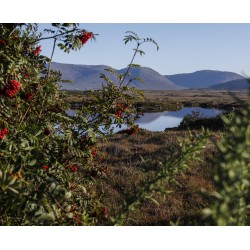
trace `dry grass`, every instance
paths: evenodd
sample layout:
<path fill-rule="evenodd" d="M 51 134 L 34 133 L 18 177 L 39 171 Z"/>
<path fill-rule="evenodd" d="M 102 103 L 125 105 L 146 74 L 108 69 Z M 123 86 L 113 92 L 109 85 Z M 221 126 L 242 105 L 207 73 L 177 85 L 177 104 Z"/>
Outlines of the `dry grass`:
<path fill-rule="evenodd" d="M 182 138 L 188 134 L 184 131 L 179 131 L 157 132 L 142 131 L 137 134 L 130 137 L 124 134 L 116 134 L 110 137 L 108 141 L 100 144 L 99 149 L 102 154 L 103 159 L 100 165 L 108 166 L 109 170 L 108 174 L 104 177 L 97 188 L 102 194 L 102 201 L 108 209 L 111 216 L 117 213 L 125 198 L 129 198 L 138 191 L 141 183 L 154 175 L 159 166 L 160 161 L 164 162 L 168 158 L 170 149 L 173 150 L 177 144 L 177 138 Z M 149 200 L 142 203 L 138 210 L 131 212 L 129 216 L 134 219 L 126 222 L 127 225 L 168 225 L 172 222 L 177 222 L 181 225 L 191 225 L 196 223 L 201 218 L 201 211 L 207 204 L 201 192 L 202 189 L 211 192 L 213 188 L 211 173 L 213 168 L 213 163 L 212 159 L 215 149 L 212 143 L 210 142 L 206 151 L 201 153 L 201 158 L 204 162 L 199 162 L 190 160 L 189 165 L 189 170 L 183 175 L 179 175 L 175 184 L 163 183 L 160 185 L 166 190 L 171 190 L 172 194 L 154 194 L 153 198 L 158 201 L 159 205 Z M 146 163 L 142 163 L 141 155 L 146 161 Z"/>
<path fill-rule="evenodd" d="M 136 105 L 143 112 L 170 110 L 176 110 L 181 108 L 184 106 L 192 106 L 211 107 L 225 109 L 231 108 L 232 106 L 237 107 L 240 105 L 238 101 L 237 102 L 233 96 L 245 101 L 249 100 L 248 93 L 247 91 L 239 91 L 229 92 L 225 90 L 215 90 L 202 89 L 198 90 L 172 90 L 158 91 L 154 91 L 146 90 L 148 91 L 143 91 L 145 96 L 145 101 L 138 102 Z M 83 101 L 87 101 L 88 99 L 87 93 L 78 91 L 77 93 L 69 92 L 65 100 L 73 105 L 72 107 L 75 107 L 75 104 Z"/>
<path fill-rule="evenodd" d="M 225 90 L 213 90 L 203 89 L 205 90 L 200 89 L 201 90 L 177 90 L 155 91 L 143 91 L 147 102 L 153 102 L 158 103 L 164 107 L 170 106 L 168 107 L 174 106 L 178 108 L 190 106 L 213 107 L 218 108 L 223 108 L 225 109 L 233 107 L 231 106 L 237 107 L 241 104 L 233 97 L 235 96 L 243 101 L 249 100 L 248 91 L 239 91 L 229 92 Z"/>

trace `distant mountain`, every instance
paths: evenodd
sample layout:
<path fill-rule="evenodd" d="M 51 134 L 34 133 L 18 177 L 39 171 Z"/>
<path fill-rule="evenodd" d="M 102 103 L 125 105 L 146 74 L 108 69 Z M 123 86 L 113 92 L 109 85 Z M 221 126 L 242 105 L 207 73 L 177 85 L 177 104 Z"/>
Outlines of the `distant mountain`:
<path fill-rule="evenodd" d="M 208 87 L 211 89 L 222 90 L 220 89 L 227 90 L 242 90 L 249 89 L 250 87 L 249 81 L 246 79 L 241 79 L 237 80 L 229 81 L 223 83 L 217 84 Z"/>
<path fill-rule="evenodd" d="M 247 80 L 242 76 L 233 72 L 209 70 L 203 70 L 192 73 L 188 73 L 171 75 L 166 75 L 164 76 L 152 69 L 147 67 L 143 67 L 139 68 L 132 68 L 130 72 L 131 73 L 130 78 L 138 77 L 144 80 L 144 84 L 139 81 L 133 81 L 130 86 L 145 90 L 175 90 L 191 88 L 205 88 L 218 89 L 239 90 L 248 88 Z M 70 90 L 81 90 L 100 89 L 105 82 L 100 78 L 100 74 L 103 73 L 109 77 L 109 79 L 113 81 L 117 84 L 118 82 L 114 75 L 104 70 L 112 67 L 105 65 L 80 65 L 59 63 L 53 62 L 52 65 L 52 69 L 59 70 L 62 74 L 62 79 L 73 81 L 73 84 L 64 83 L 60 83 L 61 89 Z M 114 69 L 119 74 L 126 72 L 126 68 L 118 70 Z M 125 79 L 125 83 L 129 80 Z"/>
<path fill-rule="evenodd" d="M 183 87 L 181 87 L 175 84 L 171 81 L 156 71 L 148 67 L 142 67 L 140 68 L 132 68 L 130 71 L 131 75 L 129 76 L 132 78 L 137 77 L 141 78 L 144 82 L 145 83 L 138 82 L 140 81 L 136 81 L 130 85 L 140 89 L 147 90 L 172 90 L 183 89 Z M 120 74 L 125 73 L 126 68 L 116 71 Z"/>
<path fill-rule="evenodd" d="M 64 83 L 60 83 L 61 88 L 65 90 L 79 90 L 96 89 L 100 88 L 100 74 L 105 72 L 105 70 L 104 69 L 109 67 L 110 66 L 102 65 L 96 65 L 98 66 L 90 65 L 82 65 L 68 64 L 52 62 L 52 64 L 51 68 L 54 70 L 59 70 L 62 74 L 62 79 L 64 80 L 68 80 L 72 81 L 73 84 Z"/>
<path fill-rule="evenodd" d="M 107 68 L 112 68 L 105 65 L 96 65 L 98 66 L 90 65 L 79 65 L 59 63 L 53 62 L 51 67 L 55 70 L 59 70 L 62 74 L 62 80 L 69 80 L 73 82 L 73 84 L 64 83 L 60 83 L 61 89 L 70 90 L 79 90 L 100 89 L 102 84 L 104 81 L 100 78 L 100 74 L 104 73 L 113 81 L 117 84 L 117 79 L 111 74 L 106 72 L 104 69 Z M 182 89 L 186 87 L 181 87 L 175 84 L 171 81 L 151 68 L 145 67 L 139 68 L 132 68 L 130 72 L 131 73 L 130 78 L 139 77 L 144 80 L 144 83 L 137 81 L 132 82 L 131 86 L 136 87 L 139 89 L 148 90 L 167 90 Z M 118 73 L 122 73 L 126 71 L 126 68 L 119 70 L 113 69 Z"/>
<path fill-rule="evenodd" d="M 197 71 L 193 73 L 189 73 L 170 75 L 166 75 L 165 77 L 176 84 L 187 88 L 206 88 L 212 85 L 213 85 L 239 79 L 244 79 L 244 77 L 238 74 L 231 72 L 224 71 L 206 70 L 200 70 L 202 71 Z"/>

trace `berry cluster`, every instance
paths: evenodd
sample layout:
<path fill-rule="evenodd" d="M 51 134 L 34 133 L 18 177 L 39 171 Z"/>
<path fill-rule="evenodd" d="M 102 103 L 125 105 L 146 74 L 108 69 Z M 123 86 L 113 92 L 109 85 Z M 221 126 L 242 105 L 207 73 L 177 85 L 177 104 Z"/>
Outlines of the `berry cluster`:
<path fill-rule="evenodd" d="M 105 207 L 101 208 L 101 210 L 99 216 L 101 218 L 99 218 L 102 225 L 105 223 L 105 220 L 106 222 L 109 216 L 108 211 L 109 210 Z"/>
<path fill-rule="evenodd" d="M 139 126 L 138 125 L 133 127 L 132 127 L 128 129 L 124 130 L 124 134 L 125 133 L 129 135 L 132 135 L 138 132 L 139 130 Z"/>
<path fill-rule="evenodd" d="M 22 76 L 26 79 L 30 78 L 29 77 L 29 73 L 28 75 L 27 73 Z"/>
<path fill-rule="evenodd" d="M 6 42 L 4 40 L 0 39 L 0 44 L 6 45 Z"/>
<path fill-rule="evenodd" d="M 33 53 L 33 55 L 37 55 L 41 50 L 41 45 L 39 46 L 37 46 L 35 50 L 31 53 Z"/>
<path fill-rule="evenodd" d="M 97 149 L 93 150 L 91 152 L 92 157 L 95 157 L 97 153 Z"/>
<path fill-rule="evenodd" d="M 82 44 L 84 44 L 92 37 L 92 33 L 90 32 L 82 32 L 82 33 L 79 38 L 80 39 Z"/>
<path fill-rule="evenodd" d="M 64 167 L 64 169 L 70 171 L 68 172 L 73 172 L 74 173 L 78 171 L 76 170 L 78 170 L 76 165 L 69 165 L 71 164 L 67 165 Z"/>
<path fill-rule="evenodd" d="M 124 104 L 116 104 L 116 111 L 115 115 L 118 117 L 122 117 L 121 116 L 126 107 Z"/>
<path fill-rule="evenodd" d="M 0 130 L 0 140 L 3 140 L 5 135 L 9 132 L 8 131 L 5 127 L 4 129 Z"/>
<path fill-rule="evenodd" d="M 48 170 L 49 167 L 47 165 L 43 165 L 45 166 L 42 166 L 42 168 L 44 171 Z"/>
<path fill-rule="evenodd" d="M 77 171 L 77 167 L 78 166 L 74 165 L 70 167 L 69 170 L 71 172 L 76 172 Z"/>
<path fill-rule="evenodd" d="M 4 96 L 12 98 L 19 89 L 20 87 L 20 83 L 14 80 L 9 80 L 8 84 L 0 91 L 0 94 L 4 95 Z"/>
<path fill-rule="evenodd" d="M 33 98 L 33 94 L 31 93 L 27 93 L 24 95 L 24 99 L 27 100 L 31 100 Z"/>

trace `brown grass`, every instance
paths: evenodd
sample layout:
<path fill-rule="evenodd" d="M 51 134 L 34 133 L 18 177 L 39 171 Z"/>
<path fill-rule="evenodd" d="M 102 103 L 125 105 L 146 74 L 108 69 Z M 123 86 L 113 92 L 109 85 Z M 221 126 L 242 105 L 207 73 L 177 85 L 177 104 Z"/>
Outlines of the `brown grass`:
<path fill-rule="evenodd" d="M 177 144 L 177 138 L 182 138 L 188 134 L 184 131 L 155 132 L 141 131 L 133 136 L 128 136 L 124 134 L 116 134 L 110 137 L 108 141 L 104 142 L 99 145 L 100 153 L 104 159 L 100 162 L 102 166 L 108 166 L 109 170 L 108 174 L 104 176 L 97 188 L 102 194 L 102 201 L 109 211 L 110 216 L 115 216 L 123 203 L 124 199 L 132 196 L 139 190 L 140 184 L 148 178 L 154 176 L 156 170 L 159 169 L 159 161 L 164 162 L 169 155 L 169 150 L 174 148 Z M 213 165 L 212 157 L 215 152 L 215 148 L 210 140 L 207 150 L 201 153 L 201 158 L 204 162 L 199 162 L 190 160 L 189 165 L 189 170 L 183 175 L 177 176 L 177 182 L 172 184 L 161 182 L 163 189 L 173 191 L 169 194 L 154 194 L 153 197 L 160 204 L 157 204 L 150 200 L 144 201 L 137 210 L 130 213 L 129 216 L 134 220 L 127 220 L 125 225 L 170 225 L 171 222 L 177 222 L 181 225 L 192 225 L 201 220 L 201 210 L 207 206 L 207 204 L 201 192 L 202 189 L 210 193 L 213 189 L 212 177 L 211 176 Z M 146 161 L 146 163 L 142 163 L 141 155 Z"/>
<path fill-rule="evenodd" d="M 206 89 L 202 90 L 176 90 L 154 91 L 149 91 L 151 90 L 144 91 L 145 101 L 137 102 L 136 106 L 143 112 L 152 112 L 166 110 L 176 110 L 181 108 L 184 106 L 193 106 L 210 107 L 226 109 L 233 107 L 231 106 L 237 107 L 240 105 L 238 101 L 235 100 L 234 95 L 240 99 L 244 101 L 249 100 L 248 93 L 247 91 L 239 91 L 229 92 L 225 90 L 210 90 Z M 81 92 L 77 93 L 69 92 L 65 100 L 73 105 L 72 107 L 74 108 L 76 103 L 89 100 L 86 92 Z"/>

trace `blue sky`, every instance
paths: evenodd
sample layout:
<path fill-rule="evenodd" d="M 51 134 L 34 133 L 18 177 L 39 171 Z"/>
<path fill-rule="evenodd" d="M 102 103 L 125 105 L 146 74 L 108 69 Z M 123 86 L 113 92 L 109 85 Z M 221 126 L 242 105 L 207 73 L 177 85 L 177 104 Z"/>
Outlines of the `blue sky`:
<path fill-rule="evenodd" d="M 114 68 L 119 69 L 126 67 L 130 60 L 133 52 L 133 44 L 125 45 L 123 39 L 126 31 L 130 30 L 136 33 L 141 37 L 152 37 L 158 44 L 160 48 L 158 52 L 153 44 L 146 44 L 142 49 L 147 53 L 142 57 L 138 56 L 135 61 L 143 66 L 150 67 L 162 74 L 166 75 L 170 74 L 185 73 L 206 69 L 228 71 L 239 73 L 250 73 L 250 24 L 232 24 L 228 23 L 224 24 L 188 23 L 177 23 L 173 24 L 169 23 L 122 23 L 93 23 L 79 24 L 83 28 L 98 34 L 96 41 L 90 41 L 79 51 L 68 54 L 64 53 L 57 49 L 54 55 L 54 61 L 66 63 L 77 64 L 99 65 L 101 64 L 108 65 Z M 47 55 L 51 54 L 52 43 L 45 42 L 42 47 L 42 52 Z M 41 24 L 42 28 L 48 26 L 45 24 Z"/>

